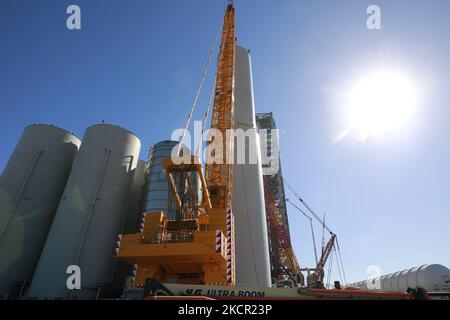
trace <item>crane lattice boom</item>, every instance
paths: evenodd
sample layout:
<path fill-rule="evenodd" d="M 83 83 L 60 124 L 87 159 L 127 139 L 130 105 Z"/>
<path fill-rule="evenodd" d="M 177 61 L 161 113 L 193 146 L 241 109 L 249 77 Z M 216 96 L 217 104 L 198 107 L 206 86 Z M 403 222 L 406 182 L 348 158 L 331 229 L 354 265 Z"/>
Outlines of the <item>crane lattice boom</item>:
<path fill-rule="evenodd" d="M 263 179 L 264 183 L 264 192 L 266 212 L 271 238 L 275 252 L 271 252 L 271 259 L 274 265 L 272 272 L 272 277 L 278 280 L 291 279 L 297 281 L 300 274 L 300 268 L 293 249 L 291 243 L 289 235 L 285 227 L 281 216 L 273 198 L 273 195 L 267 178 L 265 175 Z"/>
<path fill-rule="evenodd" d="M 233 150 L 233 138 L 229 133 L 234 127 L 234 87 L 235 65 L 235 10 L 231 2 L 227 9 L 224 19 L 224 25 L 217 71 L 214 105 L 213 106 L 210 142 L 208 147 L 210 151 L 206 160 L 206 177 L 208 186 L 212 199 L 213 207 L 218 208 L 231 208 L 232 180 L 232 165 L 230 161 Z M 216 137 L 212 131 L 216 130 L 220 133 L 221 137 Z"/>

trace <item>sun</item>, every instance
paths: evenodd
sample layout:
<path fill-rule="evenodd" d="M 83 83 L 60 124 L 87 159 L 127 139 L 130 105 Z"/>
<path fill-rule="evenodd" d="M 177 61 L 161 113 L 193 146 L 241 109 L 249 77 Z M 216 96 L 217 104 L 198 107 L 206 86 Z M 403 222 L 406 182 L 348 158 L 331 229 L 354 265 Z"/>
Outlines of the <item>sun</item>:
<path fill-rule="evenodd" d="M 399 72 L 387 71 L 377 71 L 361 78 L 349 91 L 347 95 L 347 100 L 344 107 L 345 111 L 346 133 L 354 131 L 362 140 L 366 140 L 369 136 L 379 136 L 400 129 L 405 128 L 412 120 L 416 111 L 417 103 L 417 91 L 411 78 Z"/>

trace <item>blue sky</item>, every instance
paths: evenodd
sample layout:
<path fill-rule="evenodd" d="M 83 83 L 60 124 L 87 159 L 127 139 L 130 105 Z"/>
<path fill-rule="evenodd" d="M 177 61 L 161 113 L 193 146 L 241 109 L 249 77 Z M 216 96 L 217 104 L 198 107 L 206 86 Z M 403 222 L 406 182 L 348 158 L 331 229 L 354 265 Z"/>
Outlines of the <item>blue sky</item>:
<path fill-rule="evenodd" d="M 440 263 L 450 267 L 450 198 L 450 125 L 450 41 L 450 3 L 446 0 L 425 0 L 367 1 L 363 0 L 317 1 L 284 0 L 280 1 L 236 0 L 238 44 L 251 48 L 253 63 L 255 100 L 257 112 L 273 112 L 281 132 L 281 152 L 283 171 L 286 178 L 317 212 L 326 213 L 329 226 L 338 234 L 348 281 L 365 279 L 367 266 L 375 264 L 385 273 L 426 263 Z M 51 123 L 71 131 L 81 138 L 87 126 L 103 121 L 128 128 L 139 136 L 143 143 L 141 157 L 145 157 L 150 144 L 170 137 L 172 130 L 183 126 L 223 12 L 223 1 L 199 0 L 136 1 L 96 0 L 49 1 L 1 0 L 0 5 L 0 171 L 4 167 L 24 127 L 31 123 Z M 334 142 L 343 128 L 340 122 L 340 93 L 366 70 L 379 66 L 406 71 L 418 79 L 421 95 L 416 121 L 406 130 L 361 142 L 351 137 Z M 289 213 L 292 238 L 300 264 L 312 267 L 314 259 L 308 223 L 291 207 Z M 82 13 L 82 31 L 69 31 L 66 27 L 66 7 L 71 4 L 80 5 Z M 377 3 L 382 9 L 382 30 L 370 31 L 366 28 L 366 7 Z M 195 119 L 202 119 L 208 90 L 207 86 Z"/>

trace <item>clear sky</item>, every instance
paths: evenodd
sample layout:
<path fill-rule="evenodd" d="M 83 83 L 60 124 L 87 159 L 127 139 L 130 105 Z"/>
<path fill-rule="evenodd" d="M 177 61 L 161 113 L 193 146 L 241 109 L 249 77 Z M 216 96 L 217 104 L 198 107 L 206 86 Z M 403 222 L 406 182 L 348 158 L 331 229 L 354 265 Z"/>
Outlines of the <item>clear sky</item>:
<path fill-rule="evenodd" d="M 341 0 L 337 1 L 299 0 L 236 0 L 238 44 L 251 48 L 253 63 L 255 100 L 257 112 L 273 112 L 281 132 L 281 152 L 283 171 L 286 178 L 317 212 L 327 213 L 327 223 L 339 237 L 347 279 L 351 281 L 365 279 L 367 265 L 379 265 L 383 274 L 427 263 L 439 263 L 450 267 L 450 125 L 450 2 L 446 0 Z M 94 0 L 49 1 L 1 0 L 0 5 L 0 171 L 4 167 L 25 126 L 32 123 L 50 123 L 71 131 L 81 138 L 87 126 L 103 121 L 123 126 L 136 133 L 143 142 L 141 157 L 145 159 L 149 145 L 170 137 L 172 130 L 183 126 L 223 12 L 223 0 L 108 1 Z M 335 140 L 344 129 L 341 119 L 343 92 L 369 70 L 379 67 L 405 72 L 414 78 L 420 97 L 415 118 L 406 129 L 361 141 L 351 135 Z M 314 262 L 308 222 L 293 209 L 289 208 L 291 235 L 299 261 L 304 266 L 312 266 Z M 80 5 L 82 14 L 82 31 L 69 31 L 66 27 L 66 7 L 71 4 Z M 366 9 L 371 4 L 380 5 L 382 14 L 382 30 L 369 31 L 366 27 Z M 195 118 L 200 120 L 205 109 L 206 89 Z M 316 224 L 316 233 L 319 239 L 322 230 Z"/>

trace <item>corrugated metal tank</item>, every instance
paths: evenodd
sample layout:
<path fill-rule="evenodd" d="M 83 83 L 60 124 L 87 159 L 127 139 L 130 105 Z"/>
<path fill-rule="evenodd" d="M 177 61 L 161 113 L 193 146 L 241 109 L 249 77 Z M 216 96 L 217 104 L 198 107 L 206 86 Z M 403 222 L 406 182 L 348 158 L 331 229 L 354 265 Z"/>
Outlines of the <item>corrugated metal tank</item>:
<path fill-rule="evenodd" d="M 251 60 L 248 50 L 242 47 L 236 47 L 236 74 L 234 128 L 245 130 L 253 143 L 246 143 L 246 153 L 258 159 L 255 164 L 250 164 L 247 157 L 246 164 L 235 164 L 233 168 L 233 210 L 235 218 L 235 254 L 236 282 L 243 285 L 263 287 L 271 286 L 269 253 L 263 183 L 261 162 L 260 141 L 256 127 L 253 91 Z M 235 155 L 237 155 L 237 141 L 235 141 Z"/>
<path fill-rule="evenodd" d="M 80 145 L 80 140 L 69 132 L 51 125 L 36 124 L 26 127 L 0 178 L 0 296 L 8 293 L 13 281 L 30 281 L 49 230 L 62 193 L 72 167 L 74 159 Z"/>
<path fill-rule="evenodd" d="M 146 185 L 144 193 L 143 210 L 144 212 L 151 211 L 163 211 L 170 220 L 174 220 L 178 214 L 176 208 L 175 203 L 171 197 L 170 194 L 168 182 L 162 163 L 165 158 L 171 157 L 171 154 L 174 147 L 178 145 L 178 142 L 166 140 L 159 142 L 152 146 L 149 153 L 147 166 L 146 179 Z"/>
<path fill-rule="evenodd" d="M 385 275 L 380 277 L 380 284 L 381 286 L 379 290 L 386 291 L 392 291 L 396 292 L 401 291 L 405 291 L 409 288 L 415 288 L 420 286 L 431 292 L 435 291 L 450 291 L 450 271 L 447 267 L 437 264 L 429 264 Z M 349 284 L 346 286 L 359 288 L 363 290 L 368 290 L 367 281 L 361 281 L 355 283 Z"/>
<path fill-rule="evenodd" d="M 42 298 L 68 298 L 91 299 L 97 296 L 99 288 L 113 281 L 113 256 L 115 252 L 117 237 L 123 226 L 132 185 L 134 171 L 138 163 L 141 144 L 138 138 L 131 132 L 118 126 L 100 124 L 89 127 L 86 131 L 61 201 L 32 281 L 28 296 Z M 66 283 L 68 276 L 66 270 L 69 265 L 78 265 L 81 270 L 81 290 L 68 291 Z"/>

